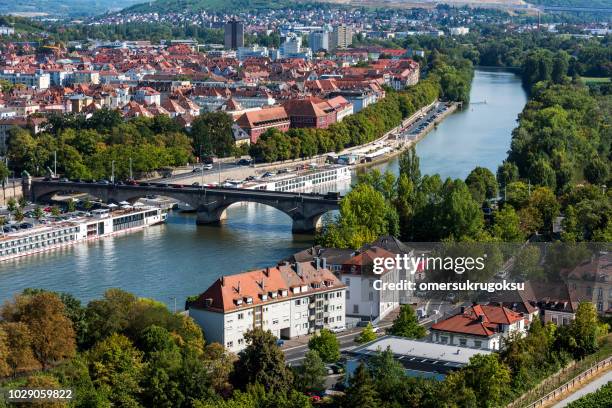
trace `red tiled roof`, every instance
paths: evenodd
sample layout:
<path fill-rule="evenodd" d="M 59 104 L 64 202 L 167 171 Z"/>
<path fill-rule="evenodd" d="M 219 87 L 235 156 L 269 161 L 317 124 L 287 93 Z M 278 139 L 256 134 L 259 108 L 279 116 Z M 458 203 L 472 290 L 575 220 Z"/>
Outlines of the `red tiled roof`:
<path fill-rule="evenodd" d="M 299 263 L 299 273 L 296 264 L 285 264 L 263 269 L 259 269 L 232 275 L 224 276 L 218 279 L 203 293 L 197 299 L 192 306 L 196 308 L 211 310 L 217 312 L 227 312 L 264 303 L 269 303 L 293 297 L 303 296 L 302 292 L 294 295 L 291 289 L 295 287 L 308 286 L 308 294 L 326 290 L 330 288 L 339 289 L 345 287 L 329 269 L 318 268 L 311 262 Z M 282 291 L 286 291 L 286 296 L 282 296 Z M 326 283 L 318 288 L 314 286 Z M 246 302 L 250 297 L 251 303 Z"/>
<path fill-rule="evenodd" d="M 502 306 L 486 305 L 475 305 L 466 309 L 464 312 L 434 324 L 430 329 L 435 330 L 458 333 L 487 337 L 491 336 L 499 331 L 498 325 L 508 325 L 516 322 L 524 318 L 521 314 L 512 311 Z"/>

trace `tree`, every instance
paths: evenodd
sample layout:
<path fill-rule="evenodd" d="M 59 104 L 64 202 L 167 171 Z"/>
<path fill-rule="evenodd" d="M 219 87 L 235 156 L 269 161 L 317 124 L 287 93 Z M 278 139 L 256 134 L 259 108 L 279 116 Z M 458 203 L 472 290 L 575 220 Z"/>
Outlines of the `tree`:
<path fill-rule="evenodd" d="M 316 334 L 309 340 L 308 345 L 309 349 L 317 351 L 322 360 L 327 363 L 337 362 L 340 357 L 340 344 L 334 333 L 331 330 L 323 328 L 318 335 Z"/>
<path fill-rule="evenodd" d="M 408 338 L 423 338 L 426 334 L 426 328 L 418 324 L 418 320 L 411 306 L 406 304 L 400 306 L 400 310 L 399 314 L 395 319 L 389 331 L 390 334 Z"/>
<path fill-rule="evenodd" d="M 8 211 L 12 213 L 14 212 L 18 209 L 17 206 L 17 202 L 15 198 L 14 197 L 10 197 L 7 201 L 7 207 Z"/>
<path fill-rule="evenodd" d="M 475 201 L 482 204 L 486 199 L 491 199 L 497 196 L 497 182 L 495 177 L 489 169 L 481 167 L 477 167 L 471 171 L 465 181 L 466 184 Z"/>
<path fill-rule="evenodd" d="M 245 389 L 247 384 L 259 383 L 267 390 L 274 392 L 288 389 L 291 386 L 293 379 L 290 369 L 286 367 L 284 355 L 281 349 L 276 345 L 276 339 L 269 330 L 264 332 L 261 328 L 256 328 L 247 332 L 244 336 L 247 346 L 240 354 L 235 366 L 233 376 L 233 384 L 242 389 Z"/>
<path fill-rule="evenodd" d="M 479 406 L 489 407 L 493 407 L 501 405 L 508 393 L 510 383 L 511 379 L 510 372 L 507 366 L 501 362 L 497 354 L 490 354 L 486 355 L 478 354 L 470 358 L 470 363 L 461 370 L 453 373 L 447 377 L 447 382 L 453 385 L 453 392 L 458 388 L 463 388 L 472 389 Z M 457 394 L 463 394 L 458 389 Z"/>
<path fill-rule="evenodd" d="M 360 183 L 345 196 L 340 204 L 340 214 L 338 220 L 325 227 L 322 235 L 317 238 L 321 244 L 332 247 L 347 248 L 359 248 L 364 244 L 373 241 L 382 235 L 397 234 L 399 227 L 399 220 L 396 209 L 385 199 L 383 194 L 367 183 Z"/>
<path fill-rule="evenodd" d="M 195 152 L 201 157 L 208 154 L 215 154 L 221 157 L 226 157 L 232 154 L 234 143 L 232 128 L 232 118 L 224 112 L 208 112 L 200 115 L 192 122 L 191 135 L 193 139 Z"/>
<path fill-rule="evenodd" d="M 378 394 L 381 395 L 393 395 L 395 390 L 397 389 L 406 378 L 404 368 L 400 362 L 395 359 L 392 351 L 389 345 L 385 351 L 379 350 L 369 358 L 367 365 L 371 376 L 374 380 Z"/>
<path fill-rule="evenodd" d="M 33 213 L 35 219 L 39 220 L 43 217 L 44 213 L 44 212 L 40 206 L 36 206 Z"/>
<path fill-rule="evenodd" d="M 47 390 L 52 389 L 60 389 L 61 387 L 59 381 L 53 376 L 49 374 L 43 373 L 38 373 L 28 377 L 24 386 L 30 389 L 43 389 Z M 64 402 L 57 400 L 53 401 L 44 402 L 44 408 L 61 408 L 67 406 Z"/>
<path fill-rule="evenodd" d="M 341 407 L 377 408 L 380 406 L 381 402 L 369 372 L 364 363 L 362 361 L 356 370 L 349 380 L 349 387 L 346 389 L 345 394 L 341 401 Z"/>
<path fill-rule="evenodd" d="M 494 213 L 494 222 L 492 230 L 493 235 L 498 238 L 503 242 L 520 242 L 524 240 L 524 235 L 520 228 L 520 218 L 514 209 L 510 204 L 506 204 L 499 210 Z"/>
<path fill-rule="evenodd" d="M 509 183 L 517 181 L 519 177 L 519 170 L 515 163 L 505 160 L 498 168 L 496 176 L 497 181 L 500 186 L 504 187 L 508 185 Z"/>
<path fill-rule="evenodd" d="M 24 220 L 25 216 L 21 208 L 16 208 L 18 209 L 14 210 L 13 215 L 14 217 L 17 222 L 21 222 Z"/>
<path fill-rule="evenodd" d="M 54 205 L 51 209 L 51 214 L 56 217 L 61 215 L 61 211 L 59 207 L 56 205 Z"/>
<path fill-rule="evenodd" d="M 325 390 L 325 379 L 327 372 L 325 365 L 323 361 L 316 350 L 309 350 L 305 355 L 302 366 L 298 367 L 295 374 L 295 383 L 296 387 L 304 392 L 319 392 Z"/>
<path fill-rule="evenodd" d="M 532 194 L 529 200 L 529 207 L 532 208 L 542 221 L 542 227 L 544 232 L 551 232 L 554 219 L 559 215 L 560 209 L 560 205 L 552 190 L 546 187 L 538 187 Z"/>
<path fill-rule="evenodd" d="M 356 342 L 360 344 L 366 343 L 374 340 L 377 338 L 376 334 L 373 329 L 371 322 L 368 322 L 367 326 L 363 329 L 359 336 L 355 339 Z"/>
<path fill-rule="evenodd" d="M 0 378 L 6 377 L 13 372 L 10 367 L 8 362 L 9 354 L 8 336 L 4 329 L 0 325 Z"/>
<path fill-rule="evenodd" d="M 607 327 L 601 325 L 598 318 L 597 311 L 591 302 L 585 301 L 579 304 L 574 319 L 566 329 L 559 336 L 563 342 L 569 345 L 568 348 L 576 358 L 581 358 L 598 350 L 598 340 L 599 336 L 606 333 Z"/>
<path fill-rule="evenodd" d="M 88 353 L 89 371 L 95 386 L 106 394 L 114 405 L 126 407 L 140 407 L 136 397 L 141 391 L 140 382 L 143 376 L 145 366 L 142 361 L 142 352 L 138 351 L 127 337 L 116 333 L 96 344 Z"/>
<path fill-rule="evenodd" d="M 17 296 L 13 304 L 6 304 L 2 309 L 2 315 L 5 320 L 13 322 L 21 322 L 27 324 L 31 337 L 31 347 L 35 356 L 44 368 L 54 363 L 73 356 L 76 351 L 75 335 L 72 323 L 66 315 L 65 307 L 62 301 L 55 293 L 43 292 L 31 296 L 25 295 Z"/>
<path fill-rule="evenodd" d="M 585 177 L 589 183 L 597 185 L 601 185 L 606 183 L 608 179 L 609 175 L 609 164 L 600 158 L 599 157 L 595 157 L 587 163 L 584 172 Z"/>
<path fill-rule="evenodd" d="M 6 356 L 6 361 L 11 371 L 11 376 L 21 372 L 25 372 L 40 368 L 40 364 L 36 359 L 31 349 L 32 339 L 32 335 L 27 325 L 21 322 L 5 322 L 0 326 L 4 331 L 6 335 L 6 343 L 8 346 L 8 353 Z"/>

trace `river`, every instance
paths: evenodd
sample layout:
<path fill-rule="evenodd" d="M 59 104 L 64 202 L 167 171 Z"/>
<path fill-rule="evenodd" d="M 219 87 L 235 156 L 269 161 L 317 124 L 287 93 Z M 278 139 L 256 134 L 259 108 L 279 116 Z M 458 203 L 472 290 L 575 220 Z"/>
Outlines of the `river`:
<path fill-rule="evenodd" d="M 292 235 L 290 218 L 278 210 L 258 204 L 241 204 L 228 208 L 227 219 L 221 227 L 195 225 L 195 216 L 187 214 L 171 213 L 167 224 L 127 235 L 111 237 L 55 251 L 0 263 L 0 303 L 27 287 L 38 287 L 52 290 L 69 292 L 85 302 L 102 295 L 105 290 L 112 287 L 118 287 L 144 297 L 150 297 L 181 309 L 187 296 L 202 292 L 219 276 L 270 265 L 295 252 L 312 244 L 312 236 Z M 423 173 L 439 173 L 444 177 L 465 177 L 476 166 L 486 167 L 494 171 L 506 156 L 516 119 L 526 102 L 526 96 L 518 76 L 502 71 L 476 70 L 470 97 L 473 104 L 449 117 L 416 146 Z M 379 166 L 382 170 L 390 169 L 397 173 L 399 163 L 396 159 Z"/>

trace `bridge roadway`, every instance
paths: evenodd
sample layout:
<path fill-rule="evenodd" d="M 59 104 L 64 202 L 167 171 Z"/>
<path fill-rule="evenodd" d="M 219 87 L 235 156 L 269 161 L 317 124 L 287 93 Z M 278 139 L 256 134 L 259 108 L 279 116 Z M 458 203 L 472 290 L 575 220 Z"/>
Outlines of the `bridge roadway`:
<path fill-rule="evenodd" d="M 243 189 L 195 187 L 181 187 L 170 185 L 134 185 L 89 183 L 66 181 L 48 181 L 23 179 L 24 196 L 29 197 L 34 202 L 48 200 L 56 193 L 85 193 L 98 198 L 105 202 L 118 202 L 125 201 L 132 202 L 149 195 L 158 195 L 172 198 L 188 204 L 197 211 L 197 224 L 211 224 L 218 223 L 226 218 L 226 210 L 230 205 L 240 202 L 252 202 L 270 206 L 279 210 L 290 216 L 293 222 L 292 231 L 296 233 L 310 233 L 316 230 L 320 223 L 321 218 L 326 212 L 339 209 L 339 204 L 341 197 L 333 197 L 328 195 Z"/>

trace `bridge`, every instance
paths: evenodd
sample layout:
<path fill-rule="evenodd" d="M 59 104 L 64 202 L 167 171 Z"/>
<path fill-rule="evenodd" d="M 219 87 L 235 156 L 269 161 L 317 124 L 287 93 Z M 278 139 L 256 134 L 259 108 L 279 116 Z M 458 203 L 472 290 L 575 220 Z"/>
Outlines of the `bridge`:
<path fill-rule="evenodd" d="M 165 196 L 188 204 L 197 211 L 197 224 L 215 224 L 226 218 L 226 209 L 232 204 L 242 202 L 251 202 L 266 205 L 277 209 L 288 215 L 293 220 L 292 229 L 293 233 L 310 233 L 316 230 L 322 217 L 326 212 L 339 209 L 340 197 L 331 197 L 319 194 L 310 194 L 294 192 L 284 192 L 227 188 L 208 188 L 188 186 L 182 187 L 174 185 L 148 185 L 144 183 L 136 185 L 105 184 L 65 181 L 51 181 L 24 179 L 23 184 L 24 197 L 30 197 L 31 202 L 50 200 L 56 193 L 85 193 L 98 198 L 105 202 L 134 202 L 140 198 L 151 195 Z"/>

